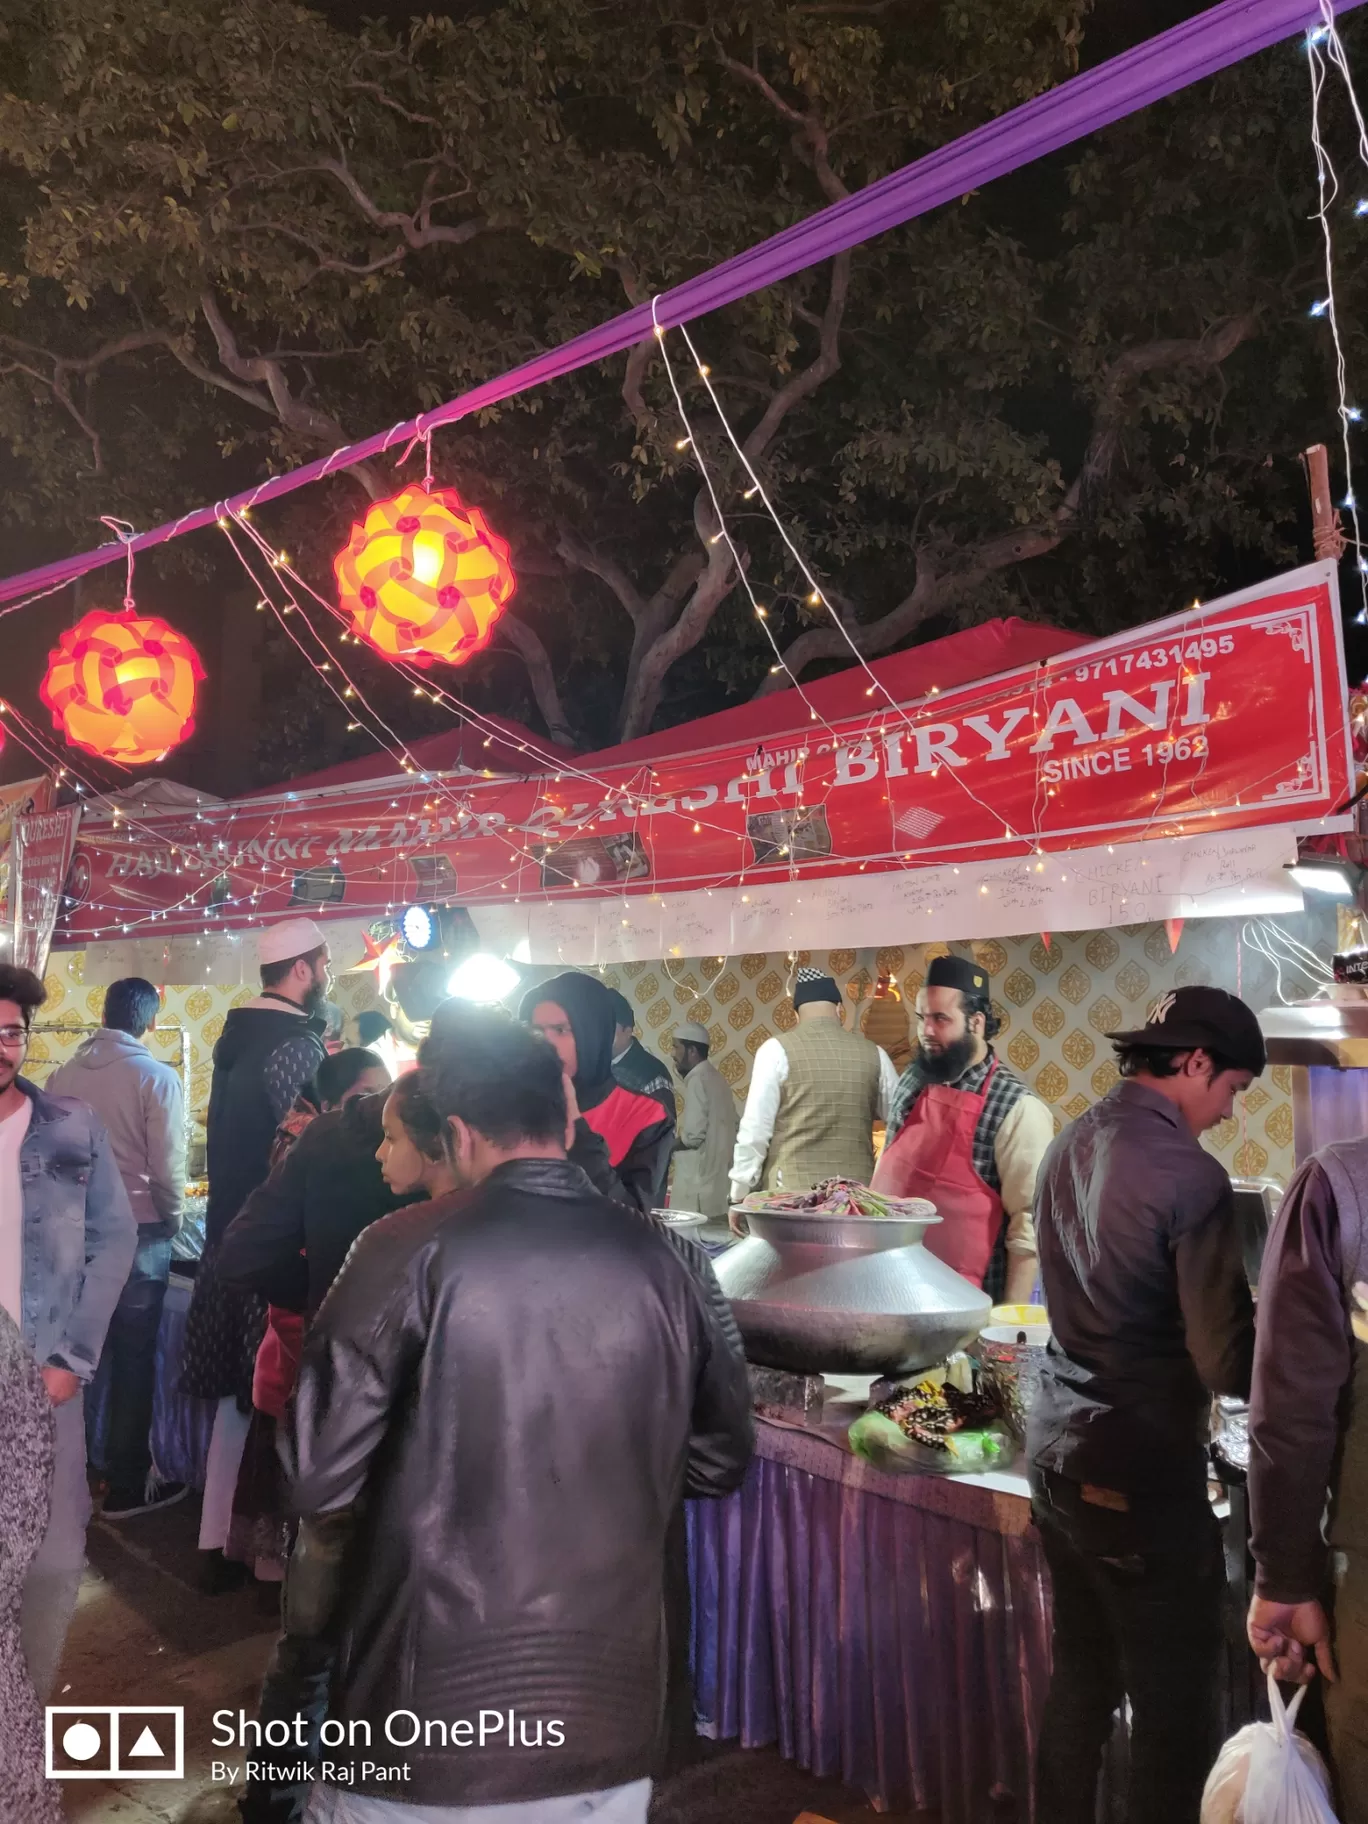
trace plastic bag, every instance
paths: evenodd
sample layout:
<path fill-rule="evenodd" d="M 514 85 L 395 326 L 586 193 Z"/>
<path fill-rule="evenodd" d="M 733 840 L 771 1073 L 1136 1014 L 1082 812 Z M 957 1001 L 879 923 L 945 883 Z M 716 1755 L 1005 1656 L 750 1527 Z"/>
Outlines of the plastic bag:
<path fill-rule="evenodd" d="M 1307 1738 L 1295 1730 L 1295 1720 L 1305 1694 L 1303 1686 L 1285 1708 L 1275 1678 L 1270 1674 L 1268 1681 L 1271 1722 L 1247 1725 L 1224 1745 L 1205 1786 L 1201 1809 L 1201 1824 L 1338 1824 L 1331 1802 L 1329 1774 L 1322 1759 Z"/>
<path fill-rule="evenodd" d="M 981 1471 L 1010 1464 L 1017 1448 L 1002 1420 L 1003 1392 L 997 1380 L 967 1354 L 957 1352 L 938 1367 L 927 1369 L 911 1380 L 880 1380 L 870 1391 L 871 1408 L 849 1429 L 848 1442 L 854 1453 L 887 1472 L 951 1474 Z"/>
<path fill-rule="evenodd" d="M 975 1472 L 1009 1465 L 1016 1447 L 1004 1430 L 990 1427 L 964 1431 L 947 1440 L 943 1450 L 926 1449 L 907 1437 L 893 1419 L 875 1410 L 862 1415 L 849 1429 L 848 1442 L 853 1453 L 884 1471 L 944 1474 Z"/>

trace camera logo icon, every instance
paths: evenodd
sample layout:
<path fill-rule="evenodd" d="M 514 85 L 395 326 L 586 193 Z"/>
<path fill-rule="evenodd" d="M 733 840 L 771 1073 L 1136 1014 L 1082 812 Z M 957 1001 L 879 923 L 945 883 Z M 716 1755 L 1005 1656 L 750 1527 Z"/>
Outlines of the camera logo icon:
<path fill-rule="evenodd" d="M 184 1708 L 180 1706 L 47 1706 L 45 1713 L 45 1772 L 49 1779 L 64 1780 L 125 1778 L 143 1780 L 184 1778 Z"/>

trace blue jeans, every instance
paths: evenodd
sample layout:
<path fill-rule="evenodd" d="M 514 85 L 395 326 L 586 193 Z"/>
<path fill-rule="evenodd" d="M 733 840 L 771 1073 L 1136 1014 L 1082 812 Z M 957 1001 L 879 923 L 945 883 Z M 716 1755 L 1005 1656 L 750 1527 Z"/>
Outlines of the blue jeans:
<path fill-rule="evenodd" d="M 172 1247 L 170 1238 L 144 1239 L 140 1237 L 133 1266 L 113 1313 L 99 1364 L 86 1399 L 88 1453 L 91 1464 L 119 1491 L 142 1489 L 151 1466 L 150 1435 L 154 1402 L 157 1341 L 169 1277 Z"/>

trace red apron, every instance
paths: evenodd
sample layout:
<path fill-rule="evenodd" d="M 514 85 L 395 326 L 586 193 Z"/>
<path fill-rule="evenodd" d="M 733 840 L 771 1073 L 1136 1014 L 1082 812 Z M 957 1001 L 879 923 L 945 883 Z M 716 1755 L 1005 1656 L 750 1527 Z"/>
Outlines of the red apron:
<path fill-rule="evenodd" d="M 884 1148 L 871 1184 L 879 1192 L 900 1197 L 924 1197 L 933 1202 L 942 1220 L 928 1229 L 923 1242 L 929 1251 L 980 1288 L 1003 1227 L 1004 1209 L 1000 1195 L 986 1184 L 973 1168 L 973 1138 L 997 1064 L 995 1057 L 979 1093 L 940 1084 L 927 1084 L 897 1137 Z"/>

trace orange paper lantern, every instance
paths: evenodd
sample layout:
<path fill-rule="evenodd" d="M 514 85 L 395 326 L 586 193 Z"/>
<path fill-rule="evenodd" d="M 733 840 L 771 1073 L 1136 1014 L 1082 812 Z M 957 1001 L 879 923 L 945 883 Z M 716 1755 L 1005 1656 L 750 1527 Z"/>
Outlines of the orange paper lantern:
<path fill-rule="evenodd" d="M 462 504 L 456 491 L 415 485 L 370 506 L 362 523 L 353 525 L 349 544 L 334 562 L 342 609 L 351 617 L 354 630 L 386 658 L 427 666 L 438 659 L 461 665 L 487 644 L 494 626 L 516 586 L 508 543 L 491 532 L 479 510 Z"/>
<path fill-rule="evenodd" d="M 192 733 L 196 683 L 205 675 L 198 655 L 190 641 L 162 620 L 130 609 L 120 614 L 96 609 L 59 638 L 39 693 L 52 712 L 54 724 L 70 744 L 103 759 L 133 766 L 155 761 Z"/>

